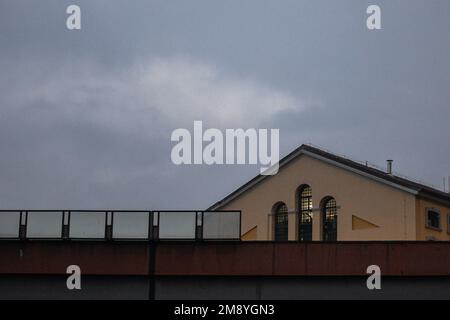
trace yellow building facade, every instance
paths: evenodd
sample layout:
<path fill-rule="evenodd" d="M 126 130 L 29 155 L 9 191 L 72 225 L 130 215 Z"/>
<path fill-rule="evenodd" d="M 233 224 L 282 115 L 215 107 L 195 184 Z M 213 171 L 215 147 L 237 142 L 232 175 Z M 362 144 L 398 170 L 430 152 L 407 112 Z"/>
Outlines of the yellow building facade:
<path fill-rule="evenodd" d="M 438 190 L 350 160 L 308 145 L 303 145 L 280 161 L 280 171 L 274 176 L 257 176 L 243 186 L 212 206 L 209 210 L 242 210 L 241 232 L 243 240 L 318 241 L 372 241 L 395 240 L 450 240 L 449 220 L 450 210 L 450 195 Z"/>

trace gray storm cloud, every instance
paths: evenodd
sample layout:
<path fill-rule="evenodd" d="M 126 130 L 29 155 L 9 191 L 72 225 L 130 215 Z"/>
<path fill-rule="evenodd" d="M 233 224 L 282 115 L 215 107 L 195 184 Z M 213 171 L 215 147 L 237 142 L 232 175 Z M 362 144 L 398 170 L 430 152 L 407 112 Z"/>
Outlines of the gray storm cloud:
<path fill-rule="evenodd" d="M 442 176 L 450 175 L 449 119 L 450 45 L 448 39 L 450 3 L 446 1 L 378 1 L 382 11 L 382 31 L 368 31 L 365 24 L 367 1 L 217 1 L 135 1 L 128 3 L 117 1 L 77 1 L 82 11 L 82 30 L 72 32 L 65 29 L 66 7 L 72 2 L 47 0 L 38 2 L 3 0 L 0 6 L 0 208 L 205 208 L 259 172 L 257 166 L 174 166 L 170 160 L 170 135 L 175 128 L 192 126 L 193 120 L 204 120 L 207 127 L 244 127 L 279 128 L 282 156 L 303 142 L 311 142 L 337 153 L 384 166 L 385 159 L 394 158 L 394 170 L 433 185 L 442 186 Z"/>

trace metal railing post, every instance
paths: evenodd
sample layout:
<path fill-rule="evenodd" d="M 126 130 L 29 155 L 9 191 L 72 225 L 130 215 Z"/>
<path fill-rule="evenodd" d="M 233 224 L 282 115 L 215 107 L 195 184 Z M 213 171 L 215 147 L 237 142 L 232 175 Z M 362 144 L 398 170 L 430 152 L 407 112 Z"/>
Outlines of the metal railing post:
<path fill-rule="evenodd" d="M 67 211 L 63 211 L 62 214 L 63 214 L 62 228 L 62 232 L 61 236 L 63 240 L 68 240 L 69 238 L 69 232 L 70 228 L 69 225 L 70 217 L 70 213 Z"/>
<path fill-rule="evenodd" d="M 27 220 L 28 216 L 28 212 L 21 211 L 20 214 L 19 234 L 19 239 L 23 240 L 26 239 Z"/>
<path fill-rule="evenodd" d="M 112 240 L 113 236 L 113 224 L 114 214 L 111 210 L 111 212 L 106 211 L 105 214 L 106 221 L 105 222 L 105 239 L 108 240 Z"/>
<path fill-rule="evenodd" d="M 196 224 L 195 235 L 195 239 L 196 241 L 200 241 L 203 240 L 203 218 L 204 212 L 202 211 L 200 212 L 196 212 Z"/>

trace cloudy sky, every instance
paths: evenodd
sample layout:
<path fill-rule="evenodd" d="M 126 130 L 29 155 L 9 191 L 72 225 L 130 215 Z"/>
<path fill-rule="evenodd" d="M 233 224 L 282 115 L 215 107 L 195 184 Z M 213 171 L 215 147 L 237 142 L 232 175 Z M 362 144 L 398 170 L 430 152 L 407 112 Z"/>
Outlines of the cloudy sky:
<path fill-rule="evenodd" d="M 393 158 L 396 172 L 442 188 L 442 177 L 450 175 L 450 2 L 446 0 L 422 1 L 288 1 L 234 0 L 144 1 L 72 1 L 48 0 L 34 1 L 0 0 L 0 209 L 28 208 L 37 209 L 101 209 L 106 208 L 139 209 L 203 209 L 221 198 L 259 172 L 259 166 L 175 166 L 170 159 L 172 131 L 177 128 L 192 128 L 194 120 L 203 120 L 206 127 L 225 128 L 279 128 L 281 156 L 303 143 L 312 143 L 336 153 L 385 167 L 385 159 Z M 382 8 L 382 30 L 370 31 L 366 28 L 366 6 L 376 3 Z M 82 14 L 82 29 L 77 31 L 66 30 L 66 7 L 71 4 L 80 5 Z"/>

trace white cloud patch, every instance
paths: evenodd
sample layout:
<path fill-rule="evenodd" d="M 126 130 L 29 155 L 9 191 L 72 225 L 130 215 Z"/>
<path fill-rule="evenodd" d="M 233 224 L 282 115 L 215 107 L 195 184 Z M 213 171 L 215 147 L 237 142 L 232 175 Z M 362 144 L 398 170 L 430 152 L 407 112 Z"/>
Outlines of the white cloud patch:
<path fill-rule="evenodd" d="M 157 107 L 159 111 L 175 121 L 181 118 L 193 120 L 197 119 L 210 121 L 224 125 L 255 125 L 281 111 L 293 110 L 301 110 L 303 106 L 299 99 L 287 93 L 254 81 L 230 77 L 222 73 L 214 67 L 181 59 L 168 60 L 156 59 L 149 66 L 138 78 L 145 96 Z"/>
<path fill-rule="evenodd" d="M 303 102 L 297 97 L 257 81 L 231 76 L 213 66 L 184 58 L 156 58 L 119 71 L 105 71 L 85 62 L 66 65 L 44 76 L 30 75 L 26 92 L 10 92 L 7 105 L 16 108 L 18 104 L 25 108 L 34 105 L 38 108 L 51 108 L 54 118 L 71 117 L 77 121 L 88 121 L 98 125 L 104 125 L 117 130 L 135 131 L 141 134 L 152 133 L 150 124 L 157 119 L 171 126 L 190 125 L 193 120 L 202 120 L 207 122 L 208 126 L 245 127 L 256 127 L 263 121 L 282 111 L 301 111 L 304 107 Z M 25 86 L 12 85 L 12 89 Z"/>

